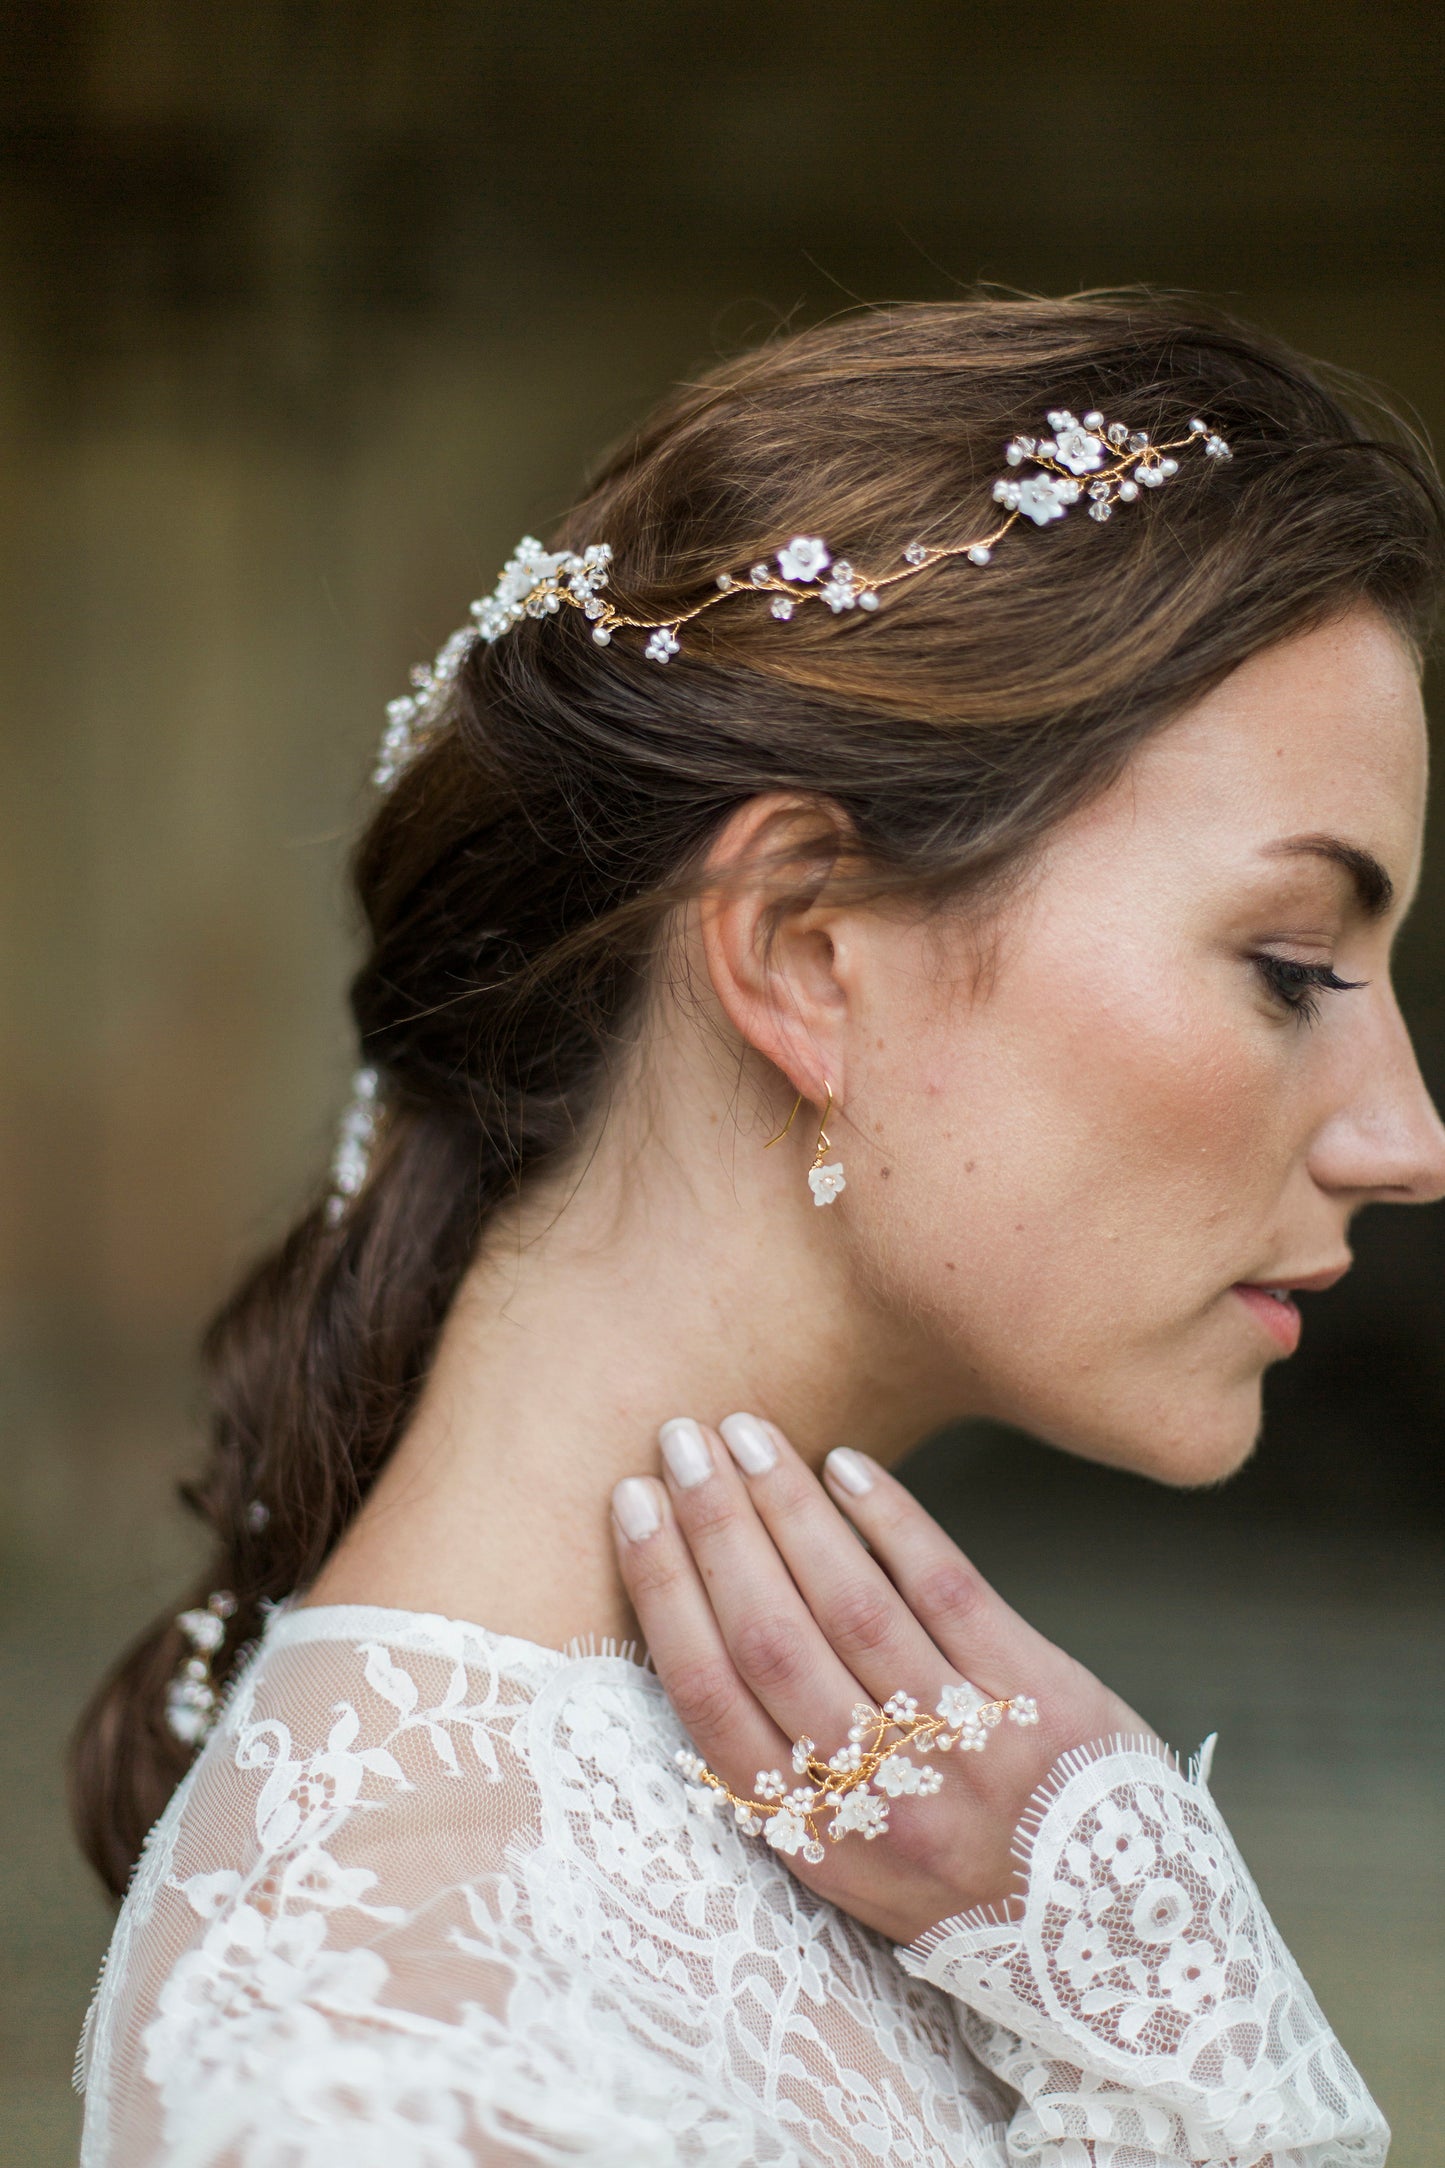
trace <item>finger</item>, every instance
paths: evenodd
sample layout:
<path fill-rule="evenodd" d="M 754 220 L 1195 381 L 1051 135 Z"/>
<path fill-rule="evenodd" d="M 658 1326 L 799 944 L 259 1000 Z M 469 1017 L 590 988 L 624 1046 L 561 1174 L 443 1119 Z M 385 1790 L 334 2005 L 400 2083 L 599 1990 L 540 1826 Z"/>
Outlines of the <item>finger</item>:
<path fill-rule="evenodd" d="M 829 1453 L 822 1474 L 831 1494 L 870 1545 L 878 1561 L 949 1664 L 989 1695 L 1047 1692 L 1050 1681 L 1061 1681 L 1070 1668 L 1069 1659 L 1006 1604 L 924 1507 L 876 1461 L 847 1447 Z"/>
<path fill-rule="evenodd" d="M 653 1478 L 626 1478 L 613 1491 L 612 1526 L 620 1570 L 657 1674 L 679 1719 L 701 1757 L 737 1794 L 752 1797 L 758 1772 L 786 1768 L 790 1745 L 751 1694 L 732 1663 L 701 1581 L 673 1517 L 665 1488 Z"/>
<path fill-rule="evenodd" d="M 758 1702 L 790 1740 L 804 1734 L 837 1744 L 844 1737 L 853 1707 L 862 1697 L 859 1684 L 829 1645 L 753 1507 L 744 1484 L 722 1443 L 691 1419 L 678 1419 L 663 1425 L 660 1433 L 667 1484 L 672 1507 L 700 1574 L 730 1658 Z"/>
<path fill-rule="evenodd" d="M 746 1413 L 724 1418 L 718 1430 L 743 1476 L 749 1497 L 807 1605 L 833 1650 L 878 1707 L 899 1688 L 913 1693 L 930 1709 L 943 1684 L 953 1682 L 957 1673 L 883 1569 L 864 1548 L 850 1524 L 780 1430 Z"/>

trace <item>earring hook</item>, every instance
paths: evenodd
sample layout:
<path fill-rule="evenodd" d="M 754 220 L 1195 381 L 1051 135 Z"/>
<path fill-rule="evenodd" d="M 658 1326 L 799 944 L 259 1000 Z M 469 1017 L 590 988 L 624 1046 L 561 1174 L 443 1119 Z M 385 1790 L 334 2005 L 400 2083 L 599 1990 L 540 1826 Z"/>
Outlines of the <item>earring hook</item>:
<path fill-rule="evenodd" d="M 804 1101 L 804 1094 L 800 1092 L 784 1125 L 763 1149 L 770 1149 L 787 1136 Z M 819 1132 L 819 1148 L 824 1151 L 831 1148 L 823 1131 L 833 1103 L 833 1096 L 830 1083 L 825 1079 L 826 1100 Z"/>

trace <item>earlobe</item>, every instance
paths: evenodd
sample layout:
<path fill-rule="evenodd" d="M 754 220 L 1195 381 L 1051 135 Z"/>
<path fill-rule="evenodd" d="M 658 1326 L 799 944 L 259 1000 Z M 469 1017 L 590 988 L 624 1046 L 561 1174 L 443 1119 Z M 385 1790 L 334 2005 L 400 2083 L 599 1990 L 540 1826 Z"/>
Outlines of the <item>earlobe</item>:
<path fill-rule="evenodd" d="M 726 823 L 708 859 L 709 882 L 699 901 L 700 939 L 711 983 L 721 1009 L 742 1040 L 780 1071 L 803 1097 L 822 1103 L 826 1078 L 840 1091 L 849 996 L 840 974 L 839 915 L 824 899 L 825 884 L 846 842 L 846 817 L 817 801 L 775 795 L 750 801 Z"/>

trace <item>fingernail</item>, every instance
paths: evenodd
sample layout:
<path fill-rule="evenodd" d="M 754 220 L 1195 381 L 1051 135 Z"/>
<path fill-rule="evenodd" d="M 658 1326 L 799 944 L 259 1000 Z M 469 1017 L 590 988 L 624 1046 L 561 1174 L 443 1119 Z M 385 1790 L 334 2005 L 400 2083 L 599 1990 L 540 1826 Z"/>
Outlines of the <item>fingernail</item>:
<path fill-rule="evenodd" d="M 655 1533 L 662 1524 L 650 1483 L 640 1478 L 625 1478 L 615 1486 L 612 1495 L 612 1510 L 625 1535 L 633 1542 L 641 1542 Z"/>
<path fill-rule="evenodd" d="M 862 1496 L 872 1489 L 874 1480 L 874 1470 L 867 1457 L 849 1448 L 843 1447 L 832 1450 L 826 1457 L 824 1465 L 826 1473 L 845 1491 L 854 1496 Z"/>
<path fill-rule="evenodd" d="M 735 1461 L 746 1475 L 763 1475 L 776 1465 L 778 1454 L 773 1439 L 765 1425 L 751 1414 L 737 1413 L 724 1418 L 719 1425 L 719 1430 Z"/>
<path fill-rule="evenodd" d="M 706 1480 L 714 1470 L 706 1442 L 698 1424 L 690 1418 L 671 1419 L 662 1425 L 659 1434 L 663 1455 L 669 1471 L 680 1488 L 691 1488 Z"/>

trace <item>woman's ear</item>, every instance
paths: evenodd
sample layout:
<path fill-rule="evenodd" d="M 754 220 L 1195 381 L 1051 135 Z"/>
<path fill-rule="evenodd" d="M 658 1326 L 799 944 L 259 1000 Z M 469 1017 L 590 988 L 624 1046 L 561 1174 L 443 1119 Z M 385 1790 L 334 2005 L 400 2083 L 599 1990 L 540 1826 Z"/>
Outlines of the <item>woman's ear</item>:
<path fill-rule="evenodd" d="M 709 850 L 699 908 L 702 947 L 713 989 L 727 1018 L 745 1042 L 781 1071 L 797 1093 L 821 1102 L 826 1084 L 842 1100 L 856 912 L 827 901 L 832 876 L 853 847 L 853 831 L 843 810 L 823 800 L 776 793 L 751 799 L 731 816 Z"/>

